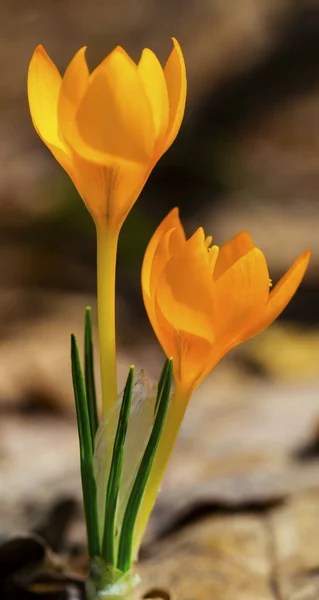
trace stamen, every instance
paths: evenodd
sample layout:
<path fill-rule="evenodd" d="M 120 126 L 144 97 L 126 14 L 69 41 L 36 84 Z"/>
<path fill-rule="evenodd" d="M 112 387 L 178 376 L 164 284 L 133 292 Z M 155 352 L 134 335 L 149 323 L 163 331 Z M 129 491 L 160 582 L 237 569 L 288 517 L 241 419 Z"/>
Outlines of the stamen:
<path fill-rule="evenodd" d="M 218 257 L 219 251 L 219 247 L 215 245 L 214 245 L 209 248 L 208 249 L 208 256 L 211 272 L 213 272 Z"/>
<path fill-rule="evenodd" d="M 211 236 L 207 236 L 205 240 L 205 245 L 207 248 L 209 250 L 212 243 L 213 237 Z"/>

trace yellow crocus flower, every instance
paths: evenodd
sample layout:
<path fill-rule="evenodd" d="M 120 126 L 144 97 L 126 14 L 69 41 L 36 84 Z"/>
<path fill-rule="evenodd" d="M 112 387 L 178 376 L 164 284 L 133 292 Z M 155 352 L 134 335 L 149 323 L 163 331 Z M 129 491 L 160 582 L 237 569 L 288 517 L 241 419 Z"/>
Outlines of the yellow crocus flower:
<path fill-rule="evenodd" d="M 142 286 L 144 302 L 150 321 L 166 355 L 174 358 L 175 392 L 171 399 L 165 425 L 141 507 L 135 534 L 135 547 L 138 548 L 143 530 L 155 501 L 157 491 L 174 444 L 190 397 L 193 391 L 226 353 L 240 343 L 255 335 L 270 325 L 284 309 L 296 291 L 306 271 L 310 257 L 309 250 L 300 255 L 279 282 L 271 289 L 269 274 L 265 256 L 255 245 L 250 235 L 243 231 L 219 248 L 215 246 L 210 247 L 212 239 L 205 237 L 204 229 L 200 228 L 187 240 L 176 209 L 173 209 L 162 222 L 152 237 L 145 254 L 142 270 Z"/>
<path fill-rule="evenodd" d="M 186 94 L 186 76 L 183 55 L 178 42 L 173 38 L 173 49 L 163 69 L 155 54 L 150 49 L 144 49 L 137 65 L 121 47 L 116 47 L 90 74 L 85 57 L 85 47 L 81 48 L 72 59 L 62 79 L 55 65 L 41 45 L 36 48 L 30 63 L 28 78 L 28 94 L 31 115 L 36 131 L 57 160 L 70 176 L 96 223 L 101 224 L 107 221 L 112 229 L 118 230 L 141 191 L 154 165 L 173 142 L 179 130 L 184 113 Z"/>
<path fill-rule="evenodd" d="M 79 50 L 69 64 L 63 78 L 42 46 L 37 47 L 31 60 L 28 77 L 28 93 L 31 116 L 36 131 L 72 180 L 95 222 L 97 230 L 98 254 L 98 307 L 103 404 L 105 413 L 117 399 L 115 348 L 114 290 L 117 243 L 120 229 L 129 211 L 137 199 L 155 164 L 173 142 L 179 130 L 184 112 L 186 96 L 186 73 L 182 51 L 177 41 L 173 38 L 173 49 L 164 68 L 150 49 L 144 49 L 137 65 L 120 46 L 116 48 L 90 74 L 85 57 L 85 47 Z"/>
<path fill-rule="evenodd" d="M 174 358 L 175 387 L 185 393 L 191 393 L 224 355 L 231 349 L 269 326 L 285 308 L 297 289 L 306 271 L 310 256 L 309 250 L 300 255 L 279 282 L 271 289 L 268 267 L 264 254 L 256 247 L 249 233 L 243 231 L 219 248 L 215 246 L 209 247 L 212 238 L 207 241 L 203 228 L 199 229 L 187 240 L 176 209 L 173 209 L 162 222 L 152 237 L 145 254 L 142 271 L 142 284 L 144 303 L 153 328 L 166 354 Z"/>

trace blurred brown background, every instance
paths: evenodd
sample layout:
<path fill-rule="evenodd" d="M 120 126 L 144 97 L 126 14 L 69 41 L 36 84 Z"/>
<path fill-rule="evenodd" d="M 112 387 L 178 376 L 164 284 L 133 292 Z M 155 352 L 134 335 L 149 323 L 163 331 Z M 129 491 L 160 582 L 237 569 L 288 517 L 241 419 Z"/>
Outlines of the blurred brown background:
<path fill-rule="evenodd" d="M 194 397 L 185 424 L 158 507 L 149 543 L 162 530 L 168 530 L 198 506 L 223 506 L 276 501 L 319 487 L 319 465 L 291 461 L 303 449 L 316 457 L 316 434 L 319 415 L 319 53 L 319 4 L 314 0 L 119 0 L 115 2 L 100 0 L 2 0 L 0 7 L 0 313 L 0 537 L 34 527 L 43 513 L 66 496 L 80 500 L 75 423 L 69 364 L 69 332 L 74 331 L 81 337 L 84 307 L 90 303 L 95 311 L 95 242 L 93 225 L 70 181 L 36 135 L 29 116 L 26 92 L 27 68 L 35 46 L 41 42 L 62 72 L 77 49 L 86 44 L 89 64 L 92 68 L 119 43 L 137 60 L 145 45 L 153 49 L 164 63 L 171 48 L 170 36 L 176 36 L 183 48 L 188 74 L 188 101 L 184 122 L 177 140 L 157 166 L 123 228 L 119 252 L 117 313 L 118 317 L 119 370 L 121 383 L 131 362 L 146 369 L 151 377 L 158 377 L 162 355 L 146 320 L 140 293 L 140 269 L 144 249 L 154 229 L 172 206 L 178 205 L 188 234 L 201 224 L 219 245 L 243 228 L 248 229 L 267 258 L 274 283 L 306 247 L 312 248 L 312 260 L 306 278 L 284 315 L 271 329 L 227 356 Z M 83 544 L 82 517 L 70 538 Z M 253 598 L 273 598 L 254 594 Z"/>

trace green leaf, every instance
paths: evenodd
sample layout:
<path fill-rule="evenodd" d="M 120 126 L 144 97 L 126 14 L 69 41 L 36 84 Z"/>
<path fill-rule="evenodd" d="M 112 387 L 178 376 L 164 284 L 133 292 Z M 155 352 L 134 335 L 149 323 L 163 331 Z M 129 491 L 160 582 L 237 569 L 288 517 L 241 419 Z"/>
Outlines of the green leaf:
<path fill-rule="evenodd" d="M 151 434 L 139 467 L 127 505 L 123 521 L 119 545 L 117 568 L 124 572 L 130 570 L 131 566 L 132 547 L 134 527 L 139 508 L 145 489 L 152 466 L 163 428 L 167 411 L 170 396 L 173 368 L 173 359 L 170 359 L 164 367 L 163 385 L 159 385 L 157 394 L 156 405 L 158 406 Z"/>
<path fill-rule="evenodd" d="M 113 449 L 112 458 L 107 488 L 105 509 L 104 532 L 102 546 L 101 556 L 105 559 L 108 564 L 115 566 L 115 551 L 114 547 L 115 529 L 115 522 L 118 496 L 120 484 L 123 462 L 124 447 L 127 430 L 131 404 L 134 379 L 134 366 L 131 366 L 125 387 L 121 407 Z"/>
<path fill-rule="evenodd" d="M 94 452 L 94 445 L 95 437 L 99 424 L 97 408 L 95 383 L 94 374 L 94 359 L 93 346 L 92 325 L 91 308 L 87 306 L 85 314 L 85 336 L 84 359 L 84 364 L 85 386 L 89 417 L 93 454 Z"/>
<path fill-rule="evenodd" d="M 158 408 L 158 405 L 162 395 L 163 389 L 167 376 L 169 365 L 169 359 L 166 359 L 158 384 L 157 391 L 157 395 L 155 404 L 154 409 L 154 414 L 155 416 Z"/>
<path fill-rule="evenodd" d="M 96 486 L 93 463 L 92 440 L 87 402 L 86 397 L 82 371 L 76 337 L 73 333 L 71 336 L 71 355 L 73 384 L 76 407 L 78 429 L 80 449 L 80 462 L 84 510 L 86 523 L 89 554 L 91 558 L 99 555 L 100 551 L 97 508 Z"/>

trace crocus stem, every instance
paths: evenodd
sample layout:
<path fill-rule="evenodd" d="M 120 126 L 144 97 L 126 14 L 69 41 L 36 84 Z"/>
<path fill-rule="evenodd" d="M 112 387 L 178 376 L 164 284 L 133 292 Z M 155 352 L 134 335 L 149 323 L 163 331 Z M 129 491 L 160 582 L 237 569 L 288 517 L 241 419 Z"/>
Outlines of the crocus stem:
<path fill-rule="evenodd" d="M 164 427 L 156 453 L 151 472 L 148 479 L 136 522 L 134 534 L 133 549 L 133 556 L 136 558 L 144 531 L 156 500 L 157 494 L 168 462 L 175 444 L 183 419 L 186 408 L 192 391 L 176 388 L 171 398 Z"/>
<path fill-rule="evenodd" d="M 118 237 L 118 233 L 111 230 L 107 227 L 97 226 L 97 286 L 98 308 L 98 324 L 100 357 L 103 413 L 105 416 L 115 403 L 117 398 L 116 344 L 115 333 L 115 280 Z"/>

